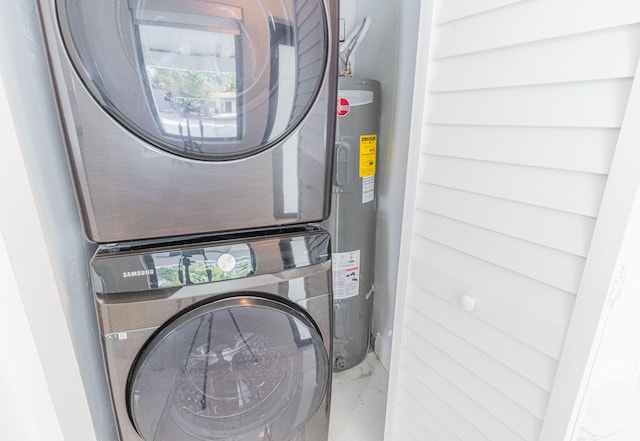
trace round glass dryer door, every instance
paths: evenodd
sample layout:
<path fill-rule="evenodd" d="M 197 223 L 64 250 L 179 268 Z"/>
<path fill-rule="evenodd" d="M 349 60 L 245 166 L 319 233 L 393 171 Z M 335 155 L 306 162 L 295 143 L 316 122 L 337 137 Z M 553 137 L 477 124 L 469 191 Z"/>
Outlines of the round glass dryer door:
<path fill-rule="evenodd" d="M 128 401 L 131 419 L 141 438 L 146 441 L 182 441 L 224 439 L 243 441 L 272 440 L 289 440 L 302 429 L 318 409 L 325 395 L 329 376 L 329 361 L 321 336 L 307 317 L 285 304 L 260 297 L 236 297 L 206 304 L 182 315 L 162 329 L 141 352 L 130 375 Z"/>
<path fill-rule="evenodd" d="M 96 101 L 123 126 L 147 141 L 170 152 L 195 159 L 218 160 L 242 158 L 259 152 L 279 142 L 298 126 L 315 101 L 325 73 L 329 45 L 326 12 L 322 0 L 131 0 L 58 0 L 57 7 L 63 41 L 78 74 Z"/>

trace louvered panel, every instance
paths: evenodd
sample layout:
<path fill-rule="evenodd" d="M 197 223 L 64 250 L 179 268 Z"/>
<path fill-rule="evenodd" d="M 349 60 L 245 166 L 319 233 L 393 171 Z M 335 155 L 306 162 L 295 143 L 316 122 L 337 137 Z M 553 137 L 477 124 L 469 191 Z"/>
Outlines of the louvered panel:
<path fill-rule="evenodd" d="M 465 1 L 449 0 L 437 3 L 435 21 L 428 50 L 421 51 L 422 62 L 429 62 L 429 81 L 420 79 L 426 87 L 423 106 L 416 110 L 424 116 L 412 139 L 421 140 L 421 155 L 408 160 L 419 161 L 416 182 L 408 181 L 411 234 L 403 247 L 406 295 L 401 306 L 402 328 L 393 344 L 401 346 L 395 362 L 402 385 L 399 394 L 412 408 L 421 406 L 464 441 L 476 441 L 472 431 L 463 435 L 455 426 L 462 420 L 491 440 L 537 440 L 550 402 L 554 407 L 556 376 L 573 310 L 593 235 L 640 53 L 640 0 L 532 0 L 517 2 L 506 0 Z M 475 299 L 475 309 L 466 312 L 459 301 L 465 293 Z M 439 405 L 452 414 L 433 410 Z"/>
<path fill-rule="evenodd" d="M 534 206 L 428 184 L 419 184 L 417 195 L 417 208 L 426 211 L 539 244 L 583 257 L 587 254 L 595 222 L 594 218 Z"/>
<path fill-rule="evenodd" d="M 464 441 L 472 439 L 478 441 L 491 441 L 466 420 L 455 410 L 439 397 L 431 391 L 421 382 L 416 384 L 409 384 L 410 389 L 400 389 L 400 400 L 406 401 L 421 411 L 428 412 L 449 430 L 458 439 Z"/>
<path fill-rule="evenodd" d="M 450 219 L 424 212 L 416 212 L 415 219 L 415 228 L 418 235 L 487 261 L 513 271 L 570 292 L 576 293 L 584 265 L 584 258 L 568 254 L 529 242 L 514 238 Z"/>
<path fill-rule="evenodd" d="M 631 84 L 631 79 L 616 79 L 534 86 L 527 86 L 452 92 L 433 93 L 429 96 L 430 104 L 427 110 L 427 122 L 433 124 L 503 125 L 516 126 L 583 127 L 620 128 Z"/>
<path fill-rule="evenodd" d="M 305 91 L 312 92 L 315 90 L 317 79 L 318 74 L 317 70 L 317 66 L 307 66 L 309 67 L 299 69 L 299 81 L 305 85 Z"/>
<path fill-rule="evenodd" d="M 304 0 L 304 1 L 296 1 L 296 23 L 297 31 L 302 35 L 307 35 L 317 26 L 321 24 L 315 19 L 320 16 L 318 13 L 318 9 L 320 9 L 320 4 L 316 2 Z"/>
<path fill-rule="evenodd" d="M 395 434 L 394 432 L 393 438 L 394 440 L 403 441 L 440 441 L 433 438 L 426 433 L 418 433 L 417 437 L 412 434 L 405 428 L 406 424 L 402 420 L 403 417 L 401 413 L 398 414 L 398 419 L 401 423 L 394 426 Z"/>
<path fill-rule="evenodd" d="M 494 388 L 483 381 L 471 371 L 472 367 L 467 368 L 459 364 L 424 339 L 419 347 L 420 351 L 414 354 L 446 381 L 460 390 L 472 401 L 483 408 L 497 420 L 524 439 L 532 441 L 536 439 L 540 429 L 540 421 Z"/>
<path fill-rule="evenodd" d="M 636 0 L 618 0 L 596 1 L 574 0 L 537 0 L 521 2 L 510 7 L 500 8 L 488 13 L 476 15 L 464 19 L 437 26 L 437 43 L 433 48 L 432 58 L 438 58 L 541 40 L 630 24 L 640 22 L 640 3 Z"/>
<path fill-rule="evenodd" d="M 459 337 L 508 367 L 548 392 L 551 390 L 557 366 L 557 362 L 551 358 L 522 343 L 492 326 L 451 305 L 447 302 L 411 283 L 407 309 L 407 314 L 412 310 L 448 329 Z M 417 352 L 421 348 L 415 348 Z"/>
<path fill-rule="evenodd" d="M 303 35 L 296 35 L 299 39 L 296 48 L 299 54 L 299 57 L 302 58 L 310 51 L 318 51 L 318 41 L 322 41 L 322 34 L 324 30 L 320 24 L 321 23 L 316 23 L 316 26 L 311 29 L 310 33 Z M 317 64 L 318 72 L 321 72 L 323 67 L 319 61 Z"/>
<path fill-rule="evenodd" d="M 422 403 L 409 392 L 405 390 L 401 390 L 401 398 L 403 405 L 404 413 L 418 423 L 416 425 L 422 429 L 423 433 L 427 433 L 433 436 L 433 438 L 439 441 L 463 441 L 470 438 L 459 437 L 455 433 L 455 426 L 445 423 L 438 418 L 434 416 L 426 406 L 427 403 Z M 473 433 L 473 439 L 477 439 L 479 434 L 476 429 Z M 437 397 L 431 396 L 428 402 L 430 402 Z"/>
<path fill-rule="evenodd" d="M 473 286 L 482 286 L 496 295 L 556 324 L 566 329 L 570 320 L 575 300 L 575 295 L 505 269 L 496 265 L 415 235 L 413 243 L 420 260 L 442 272 L 449 274 L 461 282 Z"/>
<path fill-rule="evenodd" d="M 549 394 L 541 388 L 534 384 L 503 364 L 497 361 L 440 325 L 431 320 L 419 315 L 413 311 L 409 311 L 406 317 L 410 329 L 405 330 L 404 338 L 408 346 L 419 348 L 425 339 L 462 366 L 471 367 L 473 372 L 493 387 L 503 393 L 521 407 L 529 412 L 538 419 L 542 420 L 548 403 Z"/>
<path fill-rule="evenodd" d="M 296 22 L 295 34 L 296 42 L 295 46 L 297 61 L 297 72 L 296 70 L 297 83 L 294 100 L 294 106 L 291 115 L 298 116 L 308 103 L 309 96 L 315 89 L 317 85 L 317 73 L 322 70 L 323 66 L 321 64 L 322 60 L 318 53 L 318 41 L 322 41 L 323 37 L 324 29 L 321 22 L 312 20 L 314 17 L 318 17 L 320 13 L 318 10 L 321 6 L 318 2 L 304 0 L 295 2 L 296 10 Z"/>
<path fill-rule="evenodd" d="M 606 182 L 606 176 L 541 168 L 511 165 L 480 161 L 434 156 L 430 156 L 421 163 L 420 174 L 418 178 L 420 182 L 443 186 L 563 211 L 593 217 L 597 215 Z"/>
<path fill-rule="evenodd" d="M 432 267 L 421 262 L 419 258 L 413 257 L 410 268 L 413 274 L 412 281 L 418 286 L 441 298 L 455 307 L 460 307 L 460 296 L 467 295 L 473 297 L 477 303 L 472 315 L 518 340 L 558 361 L 561 352 L 566 334 L 566 330 L 504 300 L 490 294 L 478 287 L 463 284 L 437 271 Z"/>
<path fill-rule="evenodd" d="M 425 132 L 427 141 L 423 148 L 423 153 L 445 156 L 489 161 L 601 174 L 608 174 L 619 131 L 619 129 L 524 127 L 440 125 L 429 125 Z"/>
<path fill-rule="evenodd" d="M 315 66 L 317 69 L 317 57 L 312 53 L 308 51 L 305 53 L 300 55 L 298 59 L 298 69 L 302 69 L 311 66 Z"/>
<path fill-rule="evenodd" d="M 633 77 L 640 52 L 640 25 L 632 25 L 547 40 L 447 58 L 436 61 L 431 65 L 431 92 L 477 89 L 499 87 L 595 80 Z"/>
<path fill-rule="evenodd" d="M 404 375 L 411 380 L 411 386 L 417 388 L 419 384 L 423 384 L 451 407 L 457 409 L 460 414 L 465 416 L 466 420 L 492 441 L 529 441 L 512 430 L 483 407 L 468 396 L 457 385 L 450 382 L 418 356 L 410 348 L 403 346 L 404 353 L 401 362 L 401 369 L 405 370 Z"/>
<path fill-rule="evenodd" d="M 420 441 L 445 441 L 434 437 L 428 429 L 424 428 L 419 422 L 403 409 L 398 409 L 397 416 L 398 426 L 402 428 L 404 433 L 410 436 L 406 439 Z M 393 439 L 405 441 L 405 437 L 398 437 Z"/>
<path fill-rule="evenodd" d="M 480 1 L 458 0 L 447 0 L 439 3 L 439 6 L 436 10 L 436 15 L 435 22 L 439 24 L 450 21 L 456 20 L 489 11 L 523 1 L 524 0 L 484 0 Z"/>

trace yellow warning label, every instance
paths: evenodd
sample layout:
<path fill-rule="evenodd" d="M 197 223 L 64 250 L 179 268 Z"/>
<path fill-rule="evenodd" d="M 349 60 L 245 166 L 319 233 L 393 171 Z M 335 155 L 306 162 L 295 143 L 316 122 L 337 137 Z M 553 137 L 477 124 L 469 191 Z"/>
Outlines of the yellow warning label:
<path fill-rule="evenodd" d="M 360 178 L 375 175 L 376 169 L 376 159 L 377 137 L 375 133 L 370 135 L 364 135 L 360 136 L 360 153 L 359 174 Z"/>

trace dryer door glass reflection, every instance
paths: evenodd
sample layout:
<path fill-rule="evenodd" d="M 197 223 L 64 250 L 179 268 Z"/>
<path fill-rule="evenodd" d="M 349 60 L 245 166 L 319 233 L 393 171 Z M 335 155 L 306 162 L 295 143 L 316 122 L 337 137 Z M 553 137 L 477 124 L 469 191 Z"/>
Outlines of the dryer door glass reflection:
<path fill-rule="evenodd" d="M 326 13 L 323 0 L 227 0 L 223 2 L 190 0 L 59 0 L 58 7 L 62 36 L 69 55 L 86 87 L 101 106 L 124 126 L 145 140 L 172 153 L 196 159 L 215 160 L 237 159 L 255 154 L 283 140 L 298 127 L 316 100 L 326 70 L 328 45 Z"/>
<path fill-rule="evenodd" d="M 128 398 L 133 424 L 144 441 L 178 441 L 212 439 L 257 440 L 287 440 L 300 431 L 317 410 L 326 392 L 329 372 L 328 359 L 321 337 L 306 317 L 282 303 L 254 297 L 240 297 L 211 303 L 186 313 L 163 329 L 143 351 L 132 371 Z"/>

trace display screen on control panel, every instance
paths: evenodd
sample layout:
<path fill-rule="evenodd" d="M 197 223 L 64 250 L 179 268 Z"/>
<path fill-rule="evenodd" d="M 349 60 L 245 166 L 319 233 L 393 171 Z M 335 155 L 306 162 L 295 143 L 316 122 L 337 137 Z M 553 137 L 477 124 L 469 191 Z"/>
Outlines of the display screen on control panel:
<path fill-rule="evenodd" d="M 247 243 L 227 246 L 190 249 L 154 254 L 153 258 L 157 278 L 158 288 L 164 288 L 177 286 L 190 285 L 240 278 L 251 275 L 255 270 L 250 247 Z"/>

